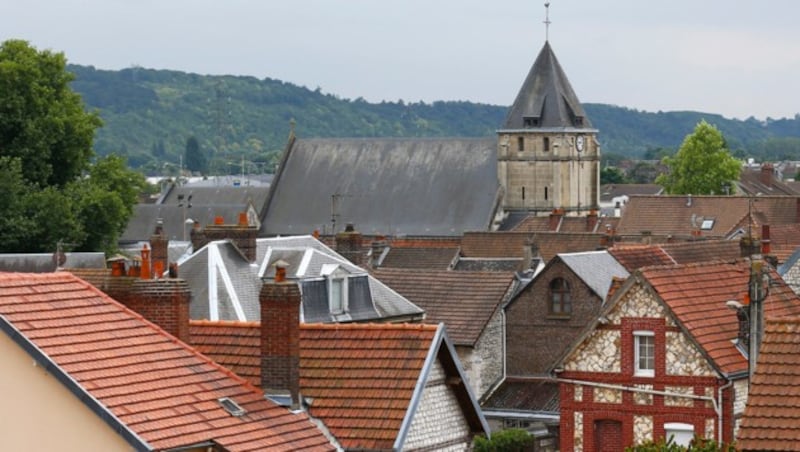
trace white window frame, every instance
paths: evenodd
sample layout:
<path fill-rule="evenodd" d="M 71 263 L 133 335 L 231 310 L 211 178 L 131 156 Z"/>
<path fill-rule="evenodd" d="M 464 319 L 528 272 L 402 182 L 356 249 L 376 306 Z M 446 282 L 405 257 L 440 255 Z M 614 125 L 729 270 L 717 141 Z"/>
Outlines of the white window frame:
<path fill-rule="evenodd" d="M 330 276 L 328 279 L 328 295 L 330 312 L 334 314 L 341 314 L 348 311 L 348 289 L 347 278 L 343 277 L 336 277 Z M 336 306 L 334 303 L 334 295 L 337 285 L 339 286 L 340 306 Z"/>
<path fill-rule="evenodd" d="M 694 436 L 694 427 L 692 424 L 673 422 L 673 423 L 664 423 L 665 440 L 669 440 L 670 436 L 676 437 L 674 444 L 686 447 L 689 445 Z"/>
<path fill-rule="evenodd" d="M 655 363 L 655 335 L 653 331 L 634 331 L 634 375 L 644 377 L 654 377 Z M 652 346 L 652 357 L 653 369 L 643 368 L 640 366 L 641 362 L 640 360 L 641 356 L 641 338 L 650 338 Z"/>

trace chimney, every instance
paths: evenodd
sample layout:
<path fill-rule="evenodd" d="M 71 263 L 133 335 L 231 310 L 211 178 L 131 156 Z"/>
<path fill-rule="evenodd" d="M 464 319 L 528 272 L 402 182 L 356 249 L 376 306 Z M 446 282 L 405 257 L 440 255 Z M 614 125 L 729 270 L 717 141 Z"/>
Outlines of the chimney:
<path fill-rule="evenodd" d="M 132 277 L 116 277 L 107 279 L 101 289 L 114 299 L 184 342 L 189 343 L 189 307 L 191 299 L 191 292 L 185 280 L 168 278 L 156 279 L 143 279 Z"/>
<path fill-rule="evenodd" d="M 147 244 L 144 244 L 141 253 L 141 260 L 140 279 L 150 279 L 151 277 L 150 267 L 151 263 L 150 256 L 150 251 Z"/>
<path fill-rule="evenodd" d="M 749 257 L 753 255 L 758 254 L 760 250 L 760 246 L 759 241 L 750 236 L 742 236 L 740 239 L 740 257 Z"/>
<path fill-rule="evenodd" d="M 766 255 L 770 254 L 771 250 L 770 239 L 770 226 L 767 224 L 762 224 L 761 248 L 761 254 Z"/>
<path fill-rule="evenodd" d="M 197 222 L 191 234 L 192 245 L 194 250 L 197 251 L 209 242 L 219 240 L 230 240 L 242 253 L 251 263 L 256 261 L 256 253 L 258 229 L 256 226 L 249 226 L 247 212 L 242 212 L 238 215 L 237 224 L 224 224 L 222 217 L 220 216 L 215 217 L 214 224 L 206 227 L 200 231 Z"/>
<path fill-rule="evenodd" d="M 558 231 L 561 221 L 563 213 L 563 209 L 554 209 L 551 213 L 549 217 L 549 231 Z"/>
<path fill-rule="evenodd" d="M 157 278 L 161 278 L 164 272 L 168 267 L 168 246 L 169 242 L 163 230 L 163 219 L 159 218 L 156 223 L 155 229 L 153 234 L 150 238 L 151 258 L 154 276 Z"/>
<path fill-rule="evenodd" d="M 762 163 L 760 171 L 760 182 L 766 186 L 769 187 L 773 186 L 774 182 L 774 166 L 770 163 Z"/>
<path fill-rule="evenodd" d="M 299 366 L 299 340 L 301 295 L 297 282 L 284 281 L 280 282 L 264 281 L 259 295 L 261 318 L 261 386 L 266 396 L 282 405 L 290 404 L 292 409 L 300 409 Z"/>
<path fill-rule="evenodd" d="M 749 302 L 747 307 L 748 311 L 749 323 L 748 360 L 750 377 L 751 381 L 756 369 L 756 365 L 764 331 L 764 300 L 767 294 L 765 286 L 767 282 L 768 275 L 764 270 L 764 262 L 758 256 L 754 256 L 751 261 L 750 268 L 750 276 L 748 284 L 748 294 Z"/>
<path fill-rule="evenodd" d="M 641 230 L 642 243 L 648 245 L 652 244 L 652 231 L 647 231 L 643 230 L 642 232 Z"/>
<path fill-rule="evenodd" d="M 343 232 L 337 233 L 335 237 L 335 244 L 336 252 L 350 261 L 357 266 L 363 267 L 362 234 L 354 229 L 353 224 L 349 223 Z"/>
<path fill-rule="evenodd" d="M 195 220 L 193 224 L 192 230 L 190 232 L 190 239 L 192 246 L 193 253 L 199 250 L 208 243 L 208 239 L 207 239 L 199 221 Z"/>
<path fill-rule="evenodd" d="M 593 232 L 596 230 L 598 223 L 598 213 L 596 209 L 591 209 L 588 213 L 586 219 L 586 227 L 587 225 L 586 232 Z"/>

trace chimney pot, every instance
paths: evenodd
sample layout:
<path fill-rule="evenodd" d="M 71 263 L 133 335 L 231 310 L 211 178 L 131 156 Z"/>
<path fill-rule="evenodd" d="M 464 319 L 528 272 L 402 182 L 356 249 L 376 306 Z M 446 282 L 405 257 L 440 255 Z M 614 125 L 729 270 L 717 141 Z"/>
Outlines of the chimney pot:
<path fill-rule="evenodd" d="M 282 283 L 286 281 L 286 270 L 289 265 L 288 263 L 282 260 L 278 260 L 273 264 L 275 268 L 275 283 Z"/>
<path fill-rule="evenodd" d="M 224 218 L 221 216 L 215 216 L 214 220 L 214 224 L 217 225 L 223 225 L 224 223 Z"/>
<path fill-rule="evenodd" d="M 248 219 L 247 212 L 240 212 L 238 216 L 238 225 L 241 226 L 245 226 L 245 227 L 249 225 Z"/>
<path fill-rule="evenodd" d="M 141 257 L 142 261 L 141 265 L 140 276 L 141 279 L 150 279 L 151 275 L 150 274 L 150 251 L 147 244 L 144 244 L 141 253 Z"/>

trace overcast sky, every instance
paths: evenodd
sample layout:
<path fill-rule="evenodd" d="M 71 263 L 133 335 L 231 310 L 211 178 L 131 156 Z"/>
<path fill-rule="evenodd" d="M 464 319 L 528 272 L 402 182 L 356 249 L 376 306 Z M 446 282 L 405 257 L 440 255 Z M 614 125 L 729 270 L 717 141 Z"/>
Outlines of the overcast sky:
<path fill-rule="evenodd" d="M 297 0 L 287 1 L 231 0 L 0 0 L 0 40 L 22 38 L 39 48 L 64 52 L 70 62 L 105 69 L 119 69 L 135 65 L 208 74 L 248 75 L 278 79 L 352 99 L 362 96 L 369 101 L 463 100 L 509 106 L 545 40 L 544 1 L 500 0 Z M 738 118 L 793 117 L 800 109 L 800 1 L 794 0 L 660 0 L 551 0 L 549 41 L 581 101 L 607 103 L 648 111 L 696 110 Z"/>

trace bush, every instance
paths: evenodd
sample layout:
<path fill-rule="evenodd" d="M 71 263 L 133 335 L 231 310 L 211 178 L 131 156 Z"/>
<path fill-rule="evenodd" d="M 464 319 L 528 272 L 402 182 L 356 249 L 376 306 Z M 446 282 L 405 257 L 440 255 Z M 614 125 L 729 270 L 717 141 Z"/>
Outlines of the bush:
<path fill-rule="evenodd" d="M 521 452 L 533 450 L 533 439 L 528 432 L 523 429 L 513 428 L 499 431 L 491 435 L 490 440 L 483 436 L 476 437 L 474 443 L 474 450 L 477 452 Z"/>

